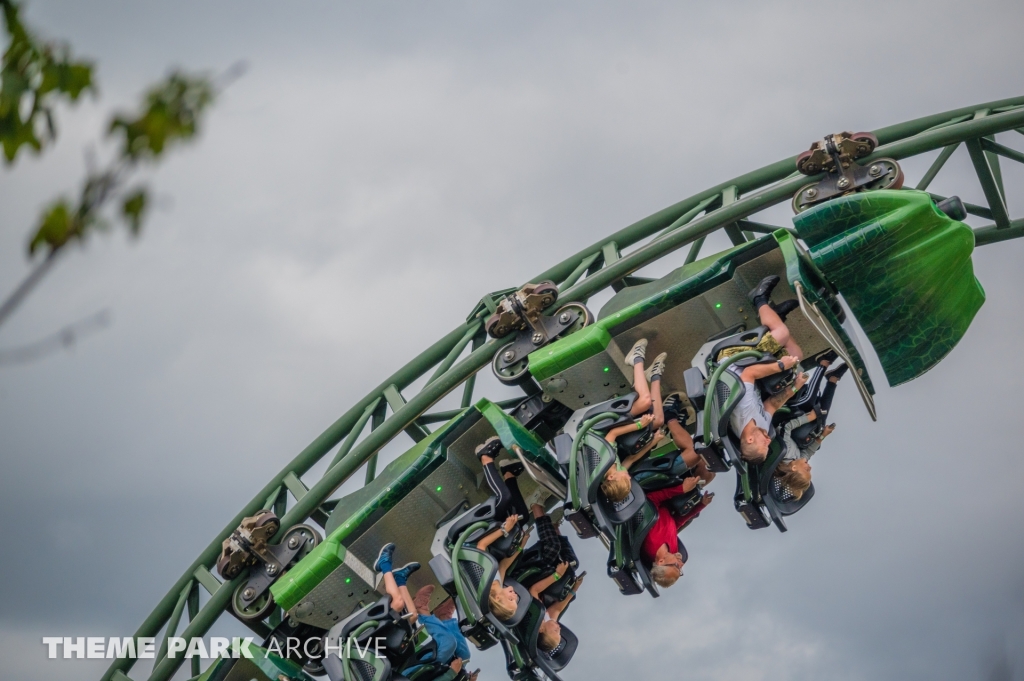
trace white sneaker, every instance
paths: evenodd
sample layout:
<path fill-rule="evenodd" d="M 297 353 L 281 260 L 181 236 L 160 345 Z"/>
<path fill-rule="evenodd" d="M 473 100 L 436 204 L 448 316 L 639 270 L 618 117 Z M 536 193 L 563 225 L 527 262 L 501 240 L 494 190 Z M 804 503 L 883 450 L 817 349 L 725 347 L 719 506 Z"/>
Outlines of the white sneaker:
<path fill-rule="evenodd" d="M 531 509 L 534 504 L 544 507 L 547 500 L 554 495 L 541 485 L 537 485 L 535 490 L 530 495 L 524 499 L 527 509 Z"/>
<path fill-rule="evenodd" d="M 648 383 L 650 383 L 651 378 L 654 374 L 663 375 L 665 370 L 666 364 L 667 352 L 661 352 L 655 359 L 650 366 L 644 372 Z"/>
<path fill-rule="evenodd" d="M 647 339 L 639 339 L 633 346 L 629 352 L 625 357 L 625 365 L 631 369 L 635 364 L 637 359 L 644 359 L 648 343 Z"/>

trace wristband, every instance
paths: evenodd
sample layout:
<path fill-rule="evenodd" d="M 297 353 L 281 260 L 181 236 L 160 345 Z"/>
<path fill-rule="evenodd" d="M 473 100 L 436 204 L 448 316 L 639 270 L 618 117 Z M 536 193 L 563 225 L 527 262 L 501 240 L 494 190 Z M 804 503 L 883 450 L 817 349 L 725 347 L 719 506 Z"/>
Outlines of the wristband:
<path fill-rule="evenodd" d="M 509 532 L 503 526 L 500 528 L 503 535 L 503 536 L 507 538 L 509 536 Z"/>
<path fill-rule="evenodd" d="M 637 430 L 641 430 L 642 428 L 641 422 L 639 420 L 635 422 L 636 424 Z"/>
<path fill-rule="evenodd" d="M 793 386 L 792 389 L 793 394 L 795 394 L 798 392 L 798 388 L 795 386 Z"/>
<path fill-rule="evenodd" d="M 553 574 L 553 577 L 555 581 L 557 581 L 561 579 L 561 575 L 558 574 L 556 570 Z"/>

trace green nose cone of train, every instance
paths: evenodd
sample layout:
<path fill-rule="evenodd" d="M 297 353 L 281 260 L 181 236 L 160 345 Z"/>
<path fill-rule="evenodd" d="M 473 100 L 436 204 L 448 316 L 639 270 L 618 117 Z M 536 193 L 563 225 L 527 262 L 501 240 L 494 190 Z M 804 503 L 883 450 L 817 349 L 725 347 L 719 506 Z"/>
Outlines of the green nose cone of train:
<path fill-rule="evenodd" d="M 622 358 L 637 338 L 649 339 L 648 354 L 667 351 L 671 360 L 662 384 L 662 393 L 684 389 L 682 373 L 707 339 L 741 325 L 750 328 L 758 325 L 757 316 L 745 294 L 766 274 L 779 274 L 783 281 L 775 298 L 794 297 L 799 286 L 807 302 L 814 304 L 854 364 L 869 394 L 874 392 L 854 337 L 842 324 L 832 294 L 840 292 L 875 349 L 890 386 L 916 379 L 939 361 L 959 342 L 984 299 L 984 291 L 974 275 L 971 258 L 975 240 L 969 227 L 940 213 L 927 193 L 908 190 L 883 190 L 842 197 L 802 213 L 794 219 L 796 235 L 807 245 L 806 249 L 785 229 L 686 265 L 655 281 L 621 290 L 603 307 L 595 324 L 529 355 L 529 371 L 547 393 L 575 410 L 631 391 L 632 380 Z M 822 349 L 823 340 L 799 311 L 790 318 L 791 329 L 809 356 Z"/>

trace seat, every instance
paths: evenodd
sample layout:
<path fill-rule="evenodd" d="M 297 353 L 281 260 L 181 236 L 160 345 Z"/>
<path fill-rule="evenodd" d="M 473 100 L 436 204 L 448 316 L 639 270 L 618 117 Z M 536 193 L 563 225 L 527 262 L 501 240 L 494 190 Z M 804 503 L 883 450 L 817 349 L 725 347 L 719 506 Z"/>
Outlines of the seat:
<path fill-rule="evenodd" d="M 645 495 L 638 481 L 634 477 L 631 481 L 631 489 L 629 495 L 624 499 L 614 502 L 610 501 L 602 494 L 597 495 L 597 502 L 592 508 L 599 524 L 613 532 L 614 527 L 627 522 L 640 510 L 646 499 Z"/>
<path fill-rule="evenodd" d="M 645 492 L 656 491 L 681 484 L 691 474 L 677 449 L 661 456 L 657 456 L 653 453 L 633 465 L 630 470 L 630 474 L 640 485 Z"/>
<path fill-rule="evenodd" d="M 616 425 L 620 425 L 631 418 L 630 412 L 638 396 L 634 391 L 622 396 L 603 401 L 593 406 L 585 407 L 574 412 L 564 427 L 564 432 L 570 436 L 575 436 L 583 422 L 605 412 L 615 414 L 619 417 L 614 420 L 600 421 L 593 427 L 604 430 Z"/>
<path fill-rule="evenodd" d="M 374 603 L 360 609 L 331 628 L 327 635 L 327 654 L 323 661 L 323 667 L 332 681 L 350 681 L 354 678 L 363 681 L 388 681 L 393 679 L 391 671 L 406 665 L 414 656 L 413 629 L 409 622 L 391 609 L 391 596 L 384 596 Z M 384 654 L 381 658 L 375 656 L 383 641 Z"/>
<path fill-rule="evenodd" d="M 554 681 L 560 681 L 558 673 L 568 665 L 578 648 L 578 638 L 565 624 L 561 624 L 561 641 L 553 651 L 542 651 L 537 646 L 540 627 L 543 622 L 545 608 L 540 602 L 533 600 L 524 619 L 516 629 L 521 643 L 505 651 L 511 677 L 520 678 L 519 674 L 512 676 L 513 669 L 520 673 L 532 667 L 539 668 L 545 677 Z"/>
<path fill-rule="evenodd" d="M 490 648 L 501 638 L 515 638 L 511 630 L 525 615 L 531 596 L 527 588 L 509 578 L 504 579 L 506 586 L 512 586 L 519 596 L 519 605 L 515 614 L 508 620 L 502 621 L 490 611 L 489 598 L 491 584 L 499 573 L 498 560 L 489 552 L 467 545 L 468 537 L 477 536 L 477 531 L 486 526 L 483 520 L 465 529 L 451 550 L 451 560 L 456 591 L 455 600 L 460 620 L 460 626 L 464 635 L 482 649 Z"/>
<path fill-rule="evenodd" d="M 477 523 L 484 522 L 488 524 L 473 531 L 464 541 L 473 543 L 502 525 L 496 517 L 496 509 L 497 497 L 491 496 L 484 502 L 468 510 L 460 516 L 456 520 L 449 528 L 447 533 L 448 547 L 452 547 L 467 528 Z M 510 555 L 520 543 L 523 531 L 521 526 L 517 525 L 515 529 L 506 537 L 502 537 L 490 545 L 488 551 L 500 559 Z"/>
<path fill-rule="evenodd" d="M 707 359 L 708 363 L 713 365 L 718 363 L 718 356 L 721 351 L 729 348 L 736 347 L 754 348 L 760 343 L 764 336 L 769 331 L 768 327 L 762 325 L 749 330 L 740 331 L 724 338 L 715 343 L 708 355 Z"/>
<path fill-rule="evenodd" d="M 576 493 L 576 497 L 573 501 L 573 505 L 578 508 L 589 508 L 595 503 L 598 496 L 601 483 L 608 470 L 616 463 L 617 459 L 614 447 L 598 434 L 593 432 L 588 432 L 585 436 L 576 453 L 576 469 L 570 473 L 570 486 Z"/>
<path fill-rule="evenodd" d="M 784 520 L 785 516 L 791 515 L 802 509 L 811 499 L 814 494 L 813 482 L 798 500 L 792 492 L 775 474 L 779 464 L 783 461 L 783 450 L 781 446 L 775 447 L 773 442 L 773 448 L 761 469 L 759 475 L 759 488 L 760 494 L 772 520 L 781 533 L 788 529 Z"/>
<path fill-rule="evenodd" d="M 615 540 L 611 546 L 608 563 L 608 573 L 617 583 L 622 594 L 633 595 L 647 591 L 654 597 L 659 597 L 659 592 L 650 575 L 649 570 L 640 557 L 643 541 L 657 520 L 659 514 L 653 503 L 645 499 L 644 503 L 628 522 L 615 527 Z"/>

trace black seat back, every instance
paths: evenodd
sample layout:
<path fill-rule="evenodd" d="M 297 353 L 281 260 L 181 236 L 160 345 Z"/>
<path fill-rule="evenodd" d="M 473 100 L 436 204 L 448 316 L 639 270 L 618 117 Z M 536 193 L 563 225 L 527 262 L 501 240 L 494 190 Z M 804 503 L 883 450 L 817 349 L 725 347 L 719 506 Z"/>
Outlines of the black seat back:
<path fill-rule="evenodd" d="M 600 435 L 591 431 L 586 434 L 577 454 L 577 479 L 580 489 L 583 503 L 592 505 L 603 495 L 599 494 L 600 486 L 606 473 L 616 462 L 615 448 Z"/>
<path fill-rule="evenodd" d="M 755 348 L 760 343 L 763 338 L 765 333 L 769 330 L 767 326 L 759 326 L 747 331 L 742 331 L 726 337 L 715 344 L 708 355 L 708 361 L 713 364 L 718 364 L 718 356 L 721 351 L 733 347 Z"/>
<path fill-rule="evenodd" d="M 814 489 L 813 482 L 798 500 L 792 492 L 775 473 L 782 462 L 785 449 L 777 439 L 773 444 L 768 458 L 760 468 L 759 475 L 759 487 L 760 495 L 773 521 L 781 532 L 787 531 L 786 523 L 783 518 L 795 513 L 804 507 L 814 495 Z"/>
<path fill-rule="evenodd" d="M 466 529 L 475 523 L 482 522 L 488 522 L 487 527 L 476 530 L 467 538 L 467 542 L 475 542 L 501 526 L 496 510 L 497 498 L 491 495 L 487 500 L 468 510 L 462 515 L 449 527 L 447 535 L 448 546 L 452 546 Z M 509 533 L 508 537 L 503 536 L 489 546 L 488 551 L 500 559 L 512 554 L 522 538 L 522 527 L 518 524 L 515 529 Z"/>
<path fill-rule="evenodd" d="M 654 429 L 650 425 L 639 430 L 633 430 L 618 437 L 615 444 L 624 456 L 629 456 L 637 453 L 653 439 L 654 435 Z M 602 428 L 601 432 L 607 432 L 608 428 Z"/>
<path fill-rule="evenodd" d="M 646 502 L 646 497 L 639 483 L 635 478 L 631 480 L 631 491 L 625 499 L 615 502 L 608 500 L 603 494 L 599 494 L 597 506 L 600 510 L 600 515 L 612 526 L 623 524 L 632 519 Z"/>
<path fill-rule="evenodd" d="M 617 415 L 616 419 L 608 418 L 595 424 L 595 428 L 606 430 L 614 425 L 620 425 L 631 418 L 630 414 L 633 404 L 638 397 L 637 393 L 633 392 L 623 396 L 613 398 L 578 411 L 574 413 L 565 426 L 564 431 L 572 437 L 577 433 L 580 425 L 587 420 L 602 413 L 609 412 Z"/>
<path fill-rule="evenodd" d="M 631 467 L 630 473 L 645 492 L 656 491 L 681 484 L 689 475 L 689 470 L 679 452 L 673 452 L 663 456 L 653 457 L 646 457 Z"/>

